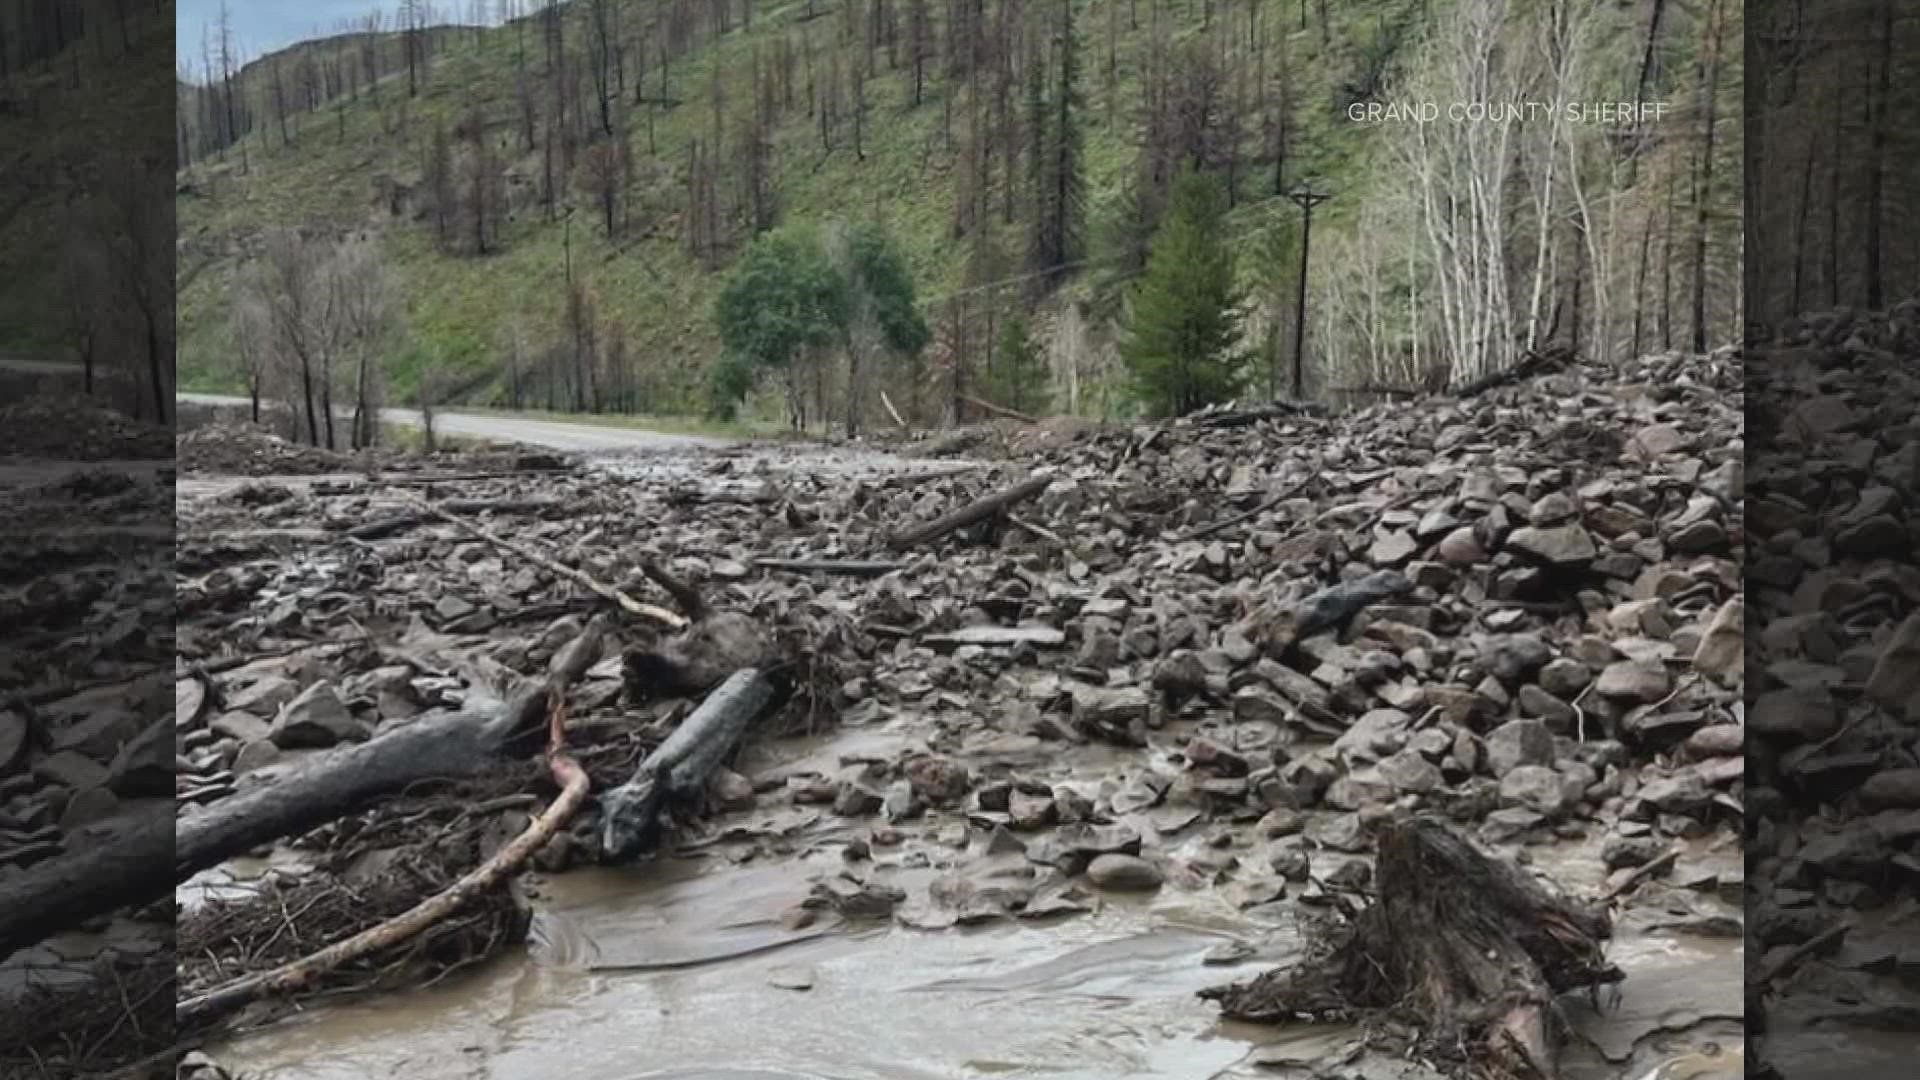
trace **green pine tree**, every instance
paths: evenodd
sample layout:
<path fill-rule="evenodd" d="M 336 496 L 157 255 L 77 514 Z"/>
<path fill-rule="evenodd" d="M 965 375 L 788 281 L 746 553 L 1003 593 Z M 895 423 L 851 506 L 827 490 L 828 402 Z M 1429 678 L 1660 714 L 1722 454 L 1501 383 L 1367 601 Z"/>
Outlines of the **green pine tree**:
<path fill-rule="evenodd" d="M 1176 416 L 1231 398 L 1242 386 L 1242 359 L 1238 351 L 1241 330 L 1233 262 L 1226 235 L 1227 197 L 1217 181 L 1204 175 L 1186 172 L 1175 181 L 1169 213 L 1155 236 L 1144 277 L 1135 292 L 1128 336 L 1122 347 L 1122 358 L 1129 370 L 1134 395 L 1151 415 Z"/>
<path fill-rule="evenodd" d="M 1014 313 L 1004 322 L 993 367 L 988 377 L 986 390 L 990 400 L 1006 408 L 1031 416 L 1038 416 L 1050 410 L 1051 392 L 1048 382 L 1050 374 L 1044 356 L 1032 336 L 1029 322 L 1023 314 Z"/>

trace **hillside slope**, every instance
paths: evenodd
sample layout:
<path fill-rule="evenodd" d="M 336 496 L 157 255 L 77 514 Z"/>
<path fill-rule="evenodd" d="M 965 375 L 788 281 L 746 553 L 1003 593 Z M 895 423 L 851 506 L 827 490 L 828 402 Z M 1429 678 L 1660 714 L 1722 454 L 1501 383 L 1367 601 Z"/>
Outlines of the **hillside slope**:
<path fill-rule="evenodd" d="M 640 371 L 629 407 L 663 411 L 697 408 L 704 371 L 719 349 L 708 315 L 726 266 L 747 241 L 749 204 L 733 148 L 754 108 L 755 70 L 772 73 L 791 52 L 791 85 L 768 90 L 770 188 L 778 221 L 881 220 L 899 238 L 928 309 L 972 280 L 1018 277 L 1028 227 L 1024 207 L 988 214 L 990 243 L 955 235 L 956 200 L 965 178 L 972 97 L 966 76 L 951 76 L 954 19 L 1011 20 L 1014 75 L 1004 113 L 1017 134 L 1025 69 L 1041 60 L 1057 2 L 836 5 L 820 0 L 747 0 L 752 6 L 578 0 L 560 7 L 561 65 L 554 65 L 550 25 L 536 14 L 495 29 L 444 35 L 410 99 L 407 71 L 388 67 L 377 83 L 275 122 L 263 79 L 252 91 L 260 120 L 243 143 L 183 170 L 179 194 L 181 384 L 197 389 L 236 387 L 228 314 L 242 262 L 277 228 L 376 236 L 404 296 L 404 328 L 386 349 L 390 394 L 403 399 L 428 367 L 474 371 L 478 398 L 502 399 L 510 356 L 525 365 L 569 343 L 567 280 L 576 276 L 590 290 L 604 337 L 617 334 Z M 1339 267 L 1341 234 L 1384 227 L 1365 212 L 1373 185 L 1391 181 L 1376 130 L 1347 120 L 1346 104 L 1376 97 L 1422 61 L 1422 30 L 1452 7 L 1448 0 L 1384 0 L 1364 5 L 1265 0 L 1243 3 L 1071 0 L 1079 33 L 1089 257 L 1064 294 L 1083 299 L 1109 278 L 1115 248 L 1101 241 L 1121 215 L 1140 152 L 1145 69 L 1157 24 L 1177 46 L 1208 40 L 1221 58 L 1220 77 L 1197 106 L 1203 133 L 1234 117 L 1241 134 L 1230 154 L 1247 259 L 1289 266 L 1295 210 L 1274 188 L 1309 176 L 1341 194 L 1316 214 L 1314 247 Z M 477 115 L 502 169 L 504 216 L 484 257 L 436 240 L 427 180 L 436 131 L 464 148 L 463 128 Z M 605 55 L 617 57 L 614 121 L 631 163 L 611 238 L 585 180 L 597 108 L 593 86 L 596 16 L 615 20 Z M 1080 411 L 1110 407 L 1111 305 L 1041 321 L 1097 359 L 1072 373 Z M 1605 4 L 1592 83 L 1616 93 L 1649 34 L 1644 5 Z M 1682 12 L 1655 30 L 1654 93 L 1685 97 L 1699 35 Z M 722 241 L 697 254 L 687 240 L 688 181 L 711 175 L 714 143 L 719 142 Z M 558 129 L 577 130 L 573 176 L 558 182 L 552 214 L 542 193 L 556 107 L 572 114 Z M 1278 170 L 1258 100 L 1286 90 L 1292 103 L 1287 162 Z M 927 26 L 922 99 L 915 105 L 914 27 Z M 987 203 L 1004 210 L 1005 155 L 991 165 Z M 1710 200 L 1737 199 L 1737 169 L 1723 168 Z M 979 78 L 989 129 L 996 104 L 991 76 Z M 1717 235 L 1738 236 L 1737 215 L 1715 214 Z M 1290 289 L 1273 290 L 1274 321 L 1290 310 Z M 870 55 L 874 71 L 857 90 L 851 73 Z M 866 98 L 855 153 L 854 94 Z M 358 48 L 344 37 L 338 49 L 349 66 Z M 1677 228 L 1669 182 L 1666 232 Z M 823 137 L 822 111 L 838 117 Z"/>

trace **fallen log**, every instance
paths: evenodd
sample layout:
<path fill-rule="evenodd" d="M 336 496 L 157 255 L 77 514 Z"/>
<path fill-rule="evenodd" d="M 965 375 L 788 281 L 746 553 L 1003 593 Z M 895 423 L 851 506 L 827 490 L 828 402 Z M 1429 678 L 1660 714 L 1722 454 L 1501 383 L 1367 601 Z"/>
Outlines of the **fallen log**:
<path fill-rule="evenodd" d="M 1029 424 L 1038 423 L 1037 418 L 969 395 L 956 395 L 958 400 L 993 415 Z"/>
<path fill-rule="evenodd" d="M 559 563 L 524 546 L 499 536 L 460 516 L 417 501 L 413 506 L 415 510 L 455 525 L 474 536 L 556 575 L 572 582 L 615 604 L 627 613 L 656 622 L 672 629 L 681 629 L 689 625 L 686 618 L 658 606 L 640 602 L 623 592 L 600 582 L 583 572 Z"/>
<path fill-rule="evenodd" d="M 563 510 L 568 505 L 560 500 L 542 498 L 538 499 L 452 499 L 436 504 L 440 510 L 451 513 L 474 514 L 478 513 L 542 515 Z M 433 519 L 417 512 L 407 512 L 375 519 L 344 529 L 341 535 L 351 539 L 366 540 L 384 539 L 406 532 Z"/>
<path fill-rule="evenodd" d="M 968 626 L 949 632 L 923 635 L 919 642 L 935 648 L 955 648 L 966 645 L 1002 647 L 1030 644 L 1040 647 L 1056 647 L 1065 644 L 1066 636 L 1062 630 L 1048 626 Z"/>
<path fill-rule="evenodd" d="M 512 693 L 507 702 L 481 701 L 454 712 L 425 718 L 397 727 L 368 741 L 330 750 L 266 785 L 224 798 L 179 821 L 176 832 L 175 875 L 180 880 L 261 844 L 306 831 L 349 812 L 376 797 L 398 791 L 423 780 L 451 778 L 477 773 L 498 759 L 520 735 L 536 726 L 556 694 L 561 694 L 600 658 L 604 643 L 604 620 L 594 618 L 569 645 L 554 656 L 545 680 Z"/>
<path fill-rule="evenodd" d="M 905 568 L 912 564 L 903 561 L 859 560 L 824 560 L 759 558 L 754 560 L 754 565 L 761 569 L 787 572 L 860 577 L 876 577 Z"/>
<path fill-rule="evenodd" d="M 480 895 L 498 886 L 532 857 L 578 811 L 590 788 L 587 774 L 565 750 L 564 688 L 553 688 L 546 703 L 549 716 L 548 767 L 561 793 L 522 833 L 452 885 L 400 915 L 279 968 L 248 976 L 179 1003 L 176 1009 L 176 1028 L 191 1028 L 264 997 L 296 992 L 341 965 L 404 942 L 453 914 Z"/>
<path fill-rule="evenodd" d="M 698 797 L 711 773 L 734 751 L 748 727 L 773 698 L 773 687 L 757 668 L 735 671 L 643 761 L 629 780 L 600 797 L 603 851 L 606 858 L 617 861 L 629 859 L 655 847 L 661 830 L 661 815 L 669 801 Z"/>
<path fill-rule="evenodd" d="M 937 540 L 953 532 L 979 522 L 1002 515 L 1011 507 L 1039 495 L 1052 483 L 1052 477 L 1029 477 L 1012 487 L 983 497 L 930 523 L 908 529 L 893 536 L 887 545 L 896 550 L 902 550 Z"/>
<path fill-rule="evenodd" d="M 146 904 L 165 894 L 174 882 L 169 875 L 174 859 L 174 827 L 172 805 L 158 800 L 135 807 L 83 831 L 75 838 L 86 845 L 70 843 L 65 851 L 0 880 L 0 960 L 55 933 L 73 928 L 90 919 L 121 908 Z"/>
<path fill-rule="evenodd" d="M 1315 477 L 1309 476 L 1279 492 L 1247 511 L 1193 530 L 1177 538 L 1181 543 L 1204 538 L 1246 521 L 1253 519 L 1293 497 L 1312 483 Z"/>
<path fill-rule="evenodd" d="M 1274 970 L 1246 982 L 1201 991 L 1230 1018 L 1265 1023 L 1352 1018 L 1355 1014 L 1394 1010 L 1415 1018 L 1422 1029 L 1422 1052 L 1435 1057 L 1457 1057 L 1463 1050 L 1469 1064 L 1493 1076 L 1550 1080 L 1558 1074 L 1549 1014 L 1557 994 L 1620 981 L 1625 976 L 1603 957 L 1612 926 L 1604 909 L 1576 902 L 1507 861 L 1489 856 L 1438 818 L 1422 816 L 1385 821 L 1378 836 L 1377 899 L 1351 922 L 1329 950 L 1295 968 Z"/>

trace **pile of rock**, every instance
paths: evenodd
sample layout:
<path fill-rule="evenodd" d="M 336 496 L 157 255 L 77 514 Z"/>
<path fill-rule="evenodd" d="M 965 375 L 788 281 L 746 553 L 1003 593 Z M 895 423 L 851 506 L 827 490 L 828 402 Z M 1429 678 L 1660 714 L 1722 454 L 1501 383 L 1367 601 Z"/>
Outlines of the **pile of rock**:
<path fill-rule="evenodd" d="M 43 394 L 0 407 L 0 455 L 71 461 L 149 460 L 168 457 L 173 451 L 172 433 L 168 428 L 132 419 L 79 394 Z"/>
<path fill-rule="evenodd" d="M 1339 418 L 1278 414 L 1070 434 L 1018 467 L 861 475 L 749 448 L 617 472 L 458 484 L 495 531 L 645 598 L 644 560 L 696 586 L 713 609 L 743 613 L 768 629 L 824 690 L 805 716 L 871 730 L 880 752 L 723 774 L 714 791 L 742 850 L 789 850 L 795 830 L 828 817 L 860 822 L 839 889 L 869 899 L 885 875 L 919 868 L 938 877 L 894 913 L 918 926 L 1084 909 L 1096 890 L 1224 887 L 1246 908 L 1365 884 L 1372 820 L 1414 806 L 1447 812 L 1497 843 L 1590 835 L 1620 877 L 1676 865 L 1668 849 L 1739 820 L 1743 795 L 1743 475 L 1736 357 L 1657 356 L 1612 373 L 1575 369 L 1464 400 L 1436 399 Z M 404 507 L 372 482 L 195 510 L 182 545 L 182 652 L 199 660 L 367 633 L 321 658 L 265 660 L 218 674 L 180 742 L 210 800 L 276 759 L 372 732 L 461 699 L 466 673 L 492 666 L 533 673 L 581 617 L 575 584 L 437 521 L 412 522 L 374 540 L 349 542 L 346 531 Z M 619 662 L 609 660 L 576 690 L 575 722 L 665 730 L 684 703 L 623 704 Z M 1004 517 L 922 546 L 897 543 L 900 533 L 1027 475 L 1047 477 L 1045 490 Z M 227 513 L 301 533 L 290 557 L 222 548 L 203 533 Z M 760 560 L 859 560 L 849 573 L 794 574 Z M 1679 863 L 1673 879 L 1710 891 L 1724 884 Z"/>
<path fill-rule="evenodd" d="M 1752 526 L 1755 678 L 1752 685 L 1748 848 L 1753 860 L 1750 931 L 1764 981 L 1756 990 L 1781 994 L 1775 1010 L 1802 1022 L 1852 1021 L 1880 1029 L 1920 1001 L 1897 980 L 1909 955 L 1889 932 L 1866 929 L 1920 882 L 1920 767 L 1912 734 L 1920 716 L 1920 368 L 1920 306 L 1910 303 L 1884 314 L 1830 313 L 1783 328 L 1777 341 L 1750 357 L 1756 446 Z M 1821 962 L 1800 947 L 1820 941 L 1837 946 L 1842 925 L 1861 923 L 1846 952 Z"/>

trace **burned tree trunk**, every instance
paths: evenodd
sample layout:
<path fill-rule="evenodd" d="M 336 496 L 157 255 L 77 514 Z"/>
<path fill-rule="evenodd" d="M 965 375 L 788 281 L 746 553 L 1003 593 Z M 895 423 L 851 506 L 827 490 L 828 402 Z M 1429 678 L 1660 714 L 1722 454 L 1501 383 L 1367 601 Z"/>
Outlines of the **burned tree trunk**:
<path fill-rule="evenodd" d="M 888 545 L 897 551 L 932 542 L 968 526 L 1003 515 L 1012 507 L 1043 492 L 1052 482 L 1051 478 L 1043 476 L 1030 478 L 1008 489 L 985 496 L 932 522 L 900 532 L 888 540 Z"/>
<path fill-rule="evenodd" d="M 629 781 L 607 792 L 601 799 L 602 846 L 606 857 L 616 860 L 631 858 L 652 846 L 661 830 L 661 815 L 669 800 L 685 800 L 699 795 L 713 771 L 734 751 L 750 723 L 766 709 L 775 691 L 760 671 L 750 668 L 737 671 L 709 695 L 639 767 Z"/>
<path fill-rule="evenodd" d="M 1376 878 L 1378 895 L 1329 950 L 1299 967 L 1271 971 L 1248 982 L 1201 991 L 1231 1018 L 1268 1023 L 1339 1017 L 1382 1009 L 1404 1012 L 1422 1029 L 1427 1052 L 1456 1056 L 1463 1049 L 1473 1067 L 1491 1076 L 1550 1080 L 1558 1074 L 1550 1008 L 1556 994 L 1619 981 L 1624 975 L 1605 961 L 1602 948 L 1611 931 L 1608 915 L 1564 896 L 1511 863 L 1491 857 L 1435 817 L 1392 820 L 1381 827 Z"/>
<path fill-rule="evenodd" d="M 410 723 L 365 742 L 329 751 L 274 782 L 216 802 L 206 810 L 180 821 L 176 830 L 175 873 L 180 880 L 260 844 L 301 833 L 351 811 L 376 797 L 399 791 L 419 781 L 473 775 L 500 758 L 521 735 L 537 727 L 552 702 L 601 657 L 605 623 L 597 619 L 553 659 L 547 679 L 517 691 L 505 705 L 496 702 Z"/>

